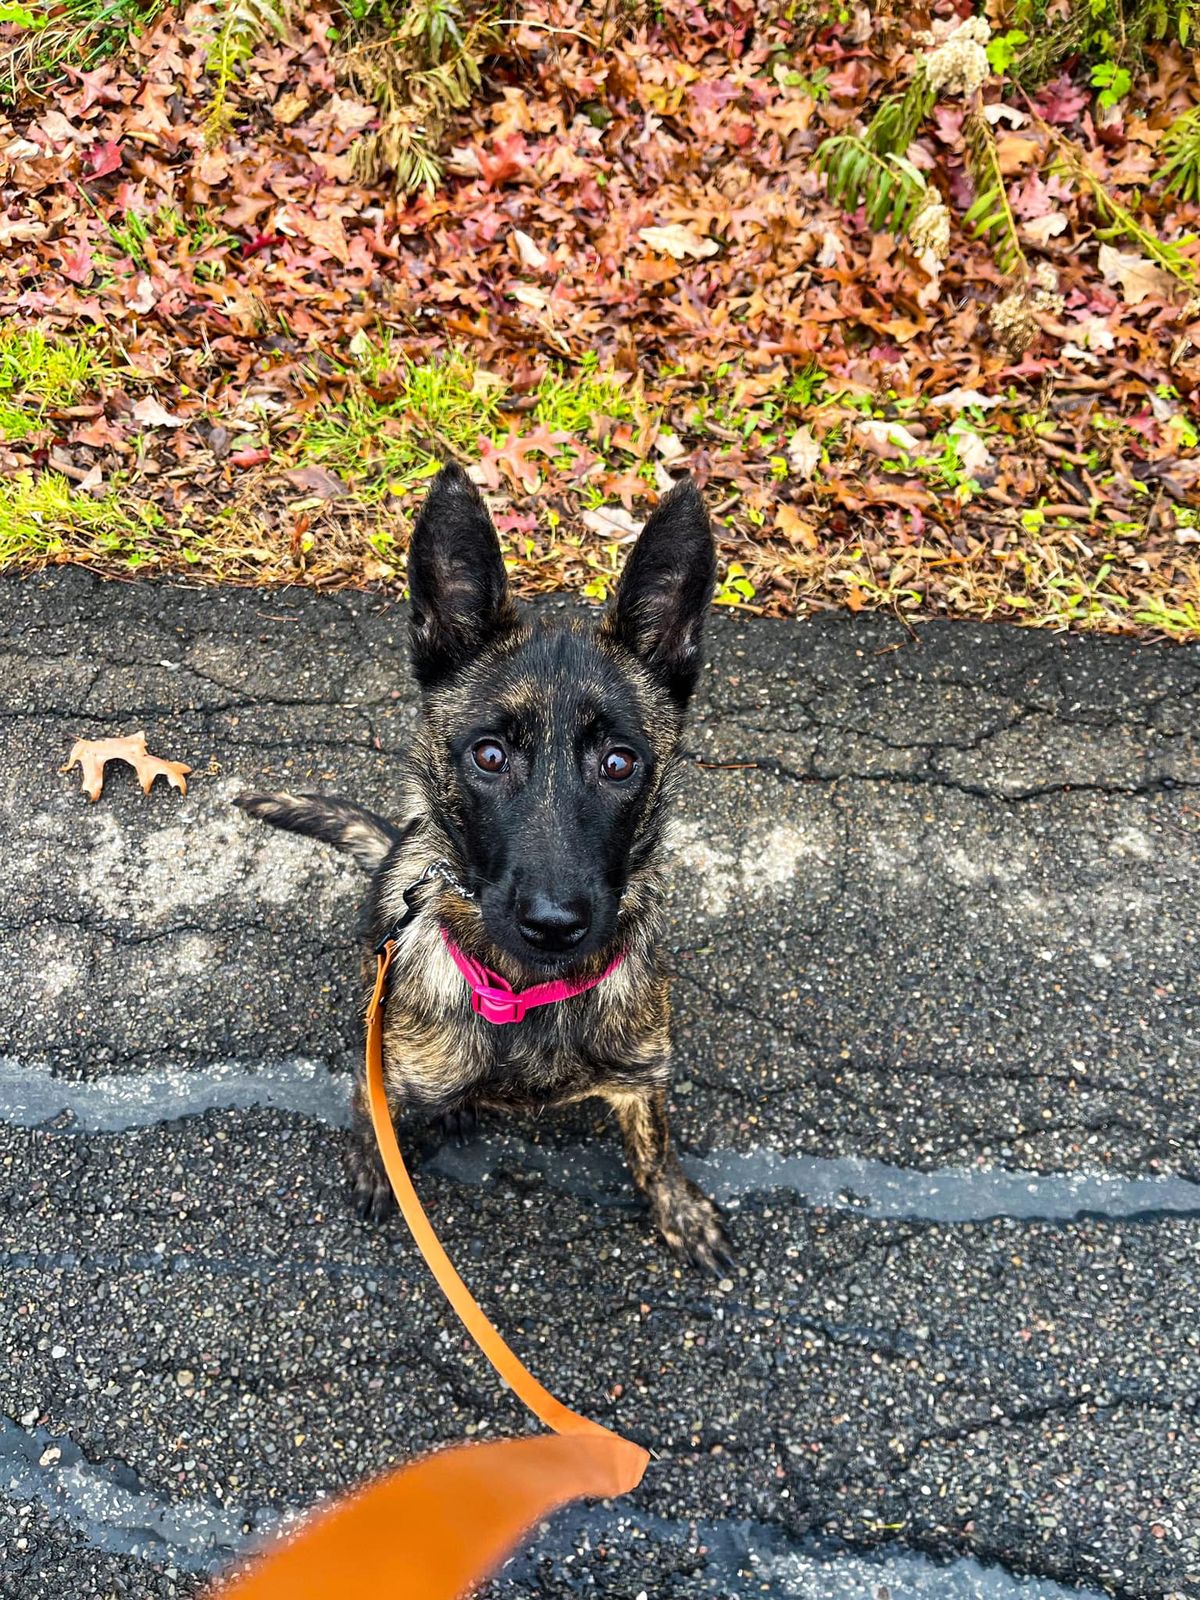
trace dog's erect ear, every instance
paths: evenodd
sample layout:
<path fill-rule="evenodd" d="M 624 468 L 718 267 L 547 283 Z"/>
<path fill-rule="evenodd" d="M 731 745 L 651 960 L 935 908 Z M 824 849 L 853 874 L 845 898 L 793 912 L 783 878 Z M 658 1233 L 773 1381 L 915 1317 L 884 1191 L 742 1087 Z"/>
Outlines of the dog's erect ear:
<path fill-rule="evenodd" d="M 411 603 L 411 648 L 415 674 L 422 687 L 431 687 L 466 662 L 516 622 L 496 530 L 480 494 L 460 466 L 445 465 L 431 487 L 415 523 L 408 557 L 408 578 Z"/>
<path fill-rule="evenodd" d="M 620 580 L 614 605 L 603 625 L 603 633 L 628 647 L 669 691 L 680 707 L 685 706 L 694 688 L 701 664 L 701 636 L 716 580 L 715 544 L 703 500 L 690 476 L 676 485 L 660 503 L 642 529 Z"/>

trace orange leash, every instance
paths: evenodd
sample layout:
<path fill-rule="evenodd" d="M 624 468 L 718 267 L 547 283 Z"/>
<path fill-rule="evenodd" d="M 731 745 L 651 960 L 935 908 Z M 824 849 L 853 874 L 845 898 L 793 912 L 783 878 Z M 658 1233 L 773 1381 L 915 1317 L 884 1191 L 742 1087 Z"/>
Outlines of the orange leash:
<path fill-rule="evenodd" d="M 366 1075 L 369 1108 L 383 1163 L 403 1216 L 430 1269 L 460 1320 L 502 1379 L 553 1433 L 448 1449 L 404 1467 L 316 1517 L 296 1538 L 263 1557 L 244 1578 L 221 1591 L 224 1600 L 339 1600 L 359 1585 L 386 1600 L 460 1600 L 497 1565 L 528 1529 L 549 1512 L 578 1497 L 612 1497 L 632 1490 L 641 1480 L 650 1457 L 643 1448 L 567 1408 L 539 1383 L 499 1335 L 457 1272 L 431 1226 L 405 1166 L 388 1107 L 383 1074 L 383 1004 L 395 943 L 389 939 L 379 954 L 374 991 L 367 1012 Z"/>

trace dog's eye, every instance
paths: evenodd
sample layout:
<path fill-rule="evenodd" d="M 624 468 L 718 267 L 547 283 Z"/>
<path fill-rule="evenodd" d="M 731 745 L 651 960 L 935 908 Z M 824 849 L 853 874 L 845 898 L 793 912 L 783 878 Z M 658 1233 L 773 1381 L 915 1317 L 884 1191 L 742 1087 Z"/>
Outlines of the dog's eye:
<path fill-rule="evenodd" d="M 502 773 L 508 769 L 508 758 L 504 747 L 495 739 L 484 739 L 477 742 L 472 749 L 472 758 L 477 768 L 486 774 L 494 775 Z"/>
<path fill-rule="evenodd" d="M 635 754 L 631 751 L 619 748 L 608 751 L 601 761 L 601 773 L 608 780 L 618 782 L 627 780 L 634 772 L 637 762 Z"/>

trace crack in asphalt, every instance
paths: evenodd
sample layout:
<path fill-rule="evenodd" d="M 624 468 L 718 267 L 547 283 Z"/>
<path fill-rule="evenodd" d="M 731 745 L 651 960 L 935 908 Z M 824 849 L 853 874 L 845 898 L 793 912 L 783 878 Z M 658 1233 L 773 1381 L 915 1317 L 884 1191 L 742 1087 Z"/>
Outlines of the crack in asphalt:
<path fill-rule="evenodd" d="M 1087 780 L 1064 782 L 1014 790 L 994 789 L 932 772 L 824 773 L 800 771 L 773 757 L 736 754 L 727 757 L 720 763 L 705 764 L 702 757 L 693 756 L 693 764 L 708 777 L 730 777 L 741 767 L 753 767 L 778 781 L 829 789 L 848 783 L 943 789 L 998 805 L 1019 804 L 1076 794 L 1097 794 L 1112 798 L 1139 797 L 1200 789 L 1200 781 L 1166 776 L 1131 784 L 1118 784 Z"/>

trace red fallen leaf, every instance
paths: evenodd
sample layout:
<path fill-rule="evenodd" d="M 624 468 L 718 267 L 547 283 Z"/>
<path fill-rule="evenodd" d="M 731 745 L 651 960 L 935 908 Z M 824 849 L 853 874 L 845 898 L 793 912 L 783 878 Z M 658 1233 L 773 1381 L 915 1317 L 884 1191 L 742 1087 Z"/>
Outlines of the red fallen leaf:
<path fill-rule="evenodd" d="M 120 169 L 123 163 L 122 153 L 119 144 L 110 139 L 93 145 L 83 152 L 82 160 L 90 176 L 97 178 L 107 175 Z"/>
<path fill-rule="evenodd" d="M 520 132 L 515 132 L 507 137 L 496 141 L 491 152 L 481 148 L 476 150 L 477 159 L 486 187 L 494 189 L 527 165 L 527 147 L 524 135 Z"/>
<path fill-rule="evenodd" d="M 227 457 L 228 462 L 231 466 L 241 469 L 245 469 L 264 463 L 270 459 L 270 450 L 266 448 L 257 448 L 234 452 Z"/>
<path fill-rule="evenodd" d="M 493 514 L 493 522 L 500 533 L 512 533 L 529 534 L 535 531 L 538 522 L 534 515 L 513 510 Z"/>
<path fill-rule="evenodd" d="M 938 138 L 943 142 L 954 147 L 960 146 L 962 138 L 962 125 L 965 113 L 959 108 L 953 108 L 943 103 L 935 106 L 931 114 L 931 119 Z"/>
<path fill-rule="evenodd" d="M 743 86 L 728 77 L 718 79 L 700 80 L 692 87 L 690 93 L 693 103 L 704 109 L 718 109 L 740 97 Z"/>
<path fill-rule="evenodd" d="M 259 233 L 251 239 L 242 242 L 240 248 L 243 258 L 248 259 L 266 250 L 283 245 L 285 241 L 283 235 Z"/>
<path fill-rule="evenodd" d="M 1152 440 L 1157 440 L 1159 429 L 1158 421 L 1149 413 L 1144 411 L 1124 420 L 1124 425 Z"/>
<path fill-rule="evenodd" d="M 63 274 L 69 281 L 81 285 L 86 284 L 90 279 L 94 270 L 91 246 L 81 242 L 70 248 L 64 249 L 60 258 L 60 268 Z"/>
<path fill-rule="evenodd" d="M 1036 109 L 1046 122 L 1061 126 L 1072 124 L 1090 101 L 1090 95 L 1073 84 L 1069 76 L 1064 73 L 1043 88 L 1033 102 Z"/>

